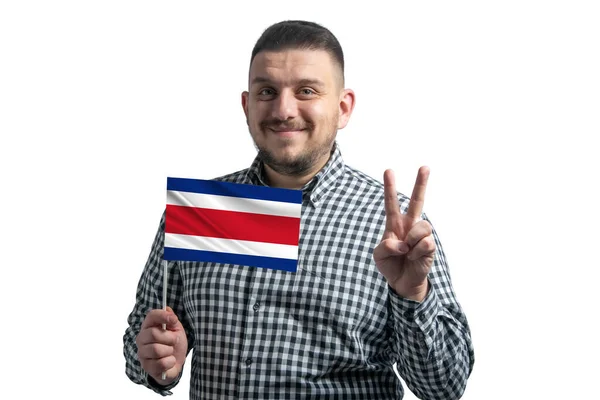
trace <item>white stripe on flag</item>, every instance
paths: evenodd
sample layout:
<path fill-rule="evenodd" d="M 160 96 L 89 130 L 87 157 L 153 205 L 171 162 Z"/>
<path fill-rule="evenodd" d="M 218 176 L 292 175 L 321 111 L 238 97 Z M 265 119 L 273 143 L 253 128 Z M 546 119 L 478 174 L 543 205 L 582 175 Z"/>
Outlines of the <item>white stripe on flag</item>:
<path fill-rule="evenodd" d="M 271 215 L 300 218 L 301 212 L 301 204 L 264 200 L 253 199 L 225 196 L 177 191 L 167 191 L 167 204 L 172 205 L 195 207 L 221 210 L 242 212 Z"/>
<path fill-rule="evenodd" d="M 249 241 L 217 238 L 181 234 L 165 233 L 165 239 L 164 246 L 167 247 L 218 252 L 280 258 L 297 260 L 298 255 L 298 246 Z"/>

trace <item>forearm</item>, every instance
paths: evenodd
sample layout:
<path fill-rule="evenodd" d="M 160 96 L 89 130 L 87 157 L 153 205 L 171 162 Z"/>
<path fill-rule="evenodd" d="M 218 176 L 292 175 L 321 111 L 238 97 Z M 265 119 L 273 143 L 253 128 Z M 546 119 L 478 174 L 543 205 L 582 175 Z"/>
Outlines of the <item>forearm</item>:
<path fill-rule="evenodd" d="M 468 325 L 465 317 L 456 304 L 449 307 L 439 300 L 435 288 L 431 287 L 423 302 L 401 298 L 390 289 L 390 310 L 394 319 L 395 345 L 398 356 L 397 368 L 411 390 L 419 397 L 425 399 L 441 399 L 448 400 L 460 398 L 465 389 L 467 380 L 472 370 L 474 361 L 472 344 Z"/>

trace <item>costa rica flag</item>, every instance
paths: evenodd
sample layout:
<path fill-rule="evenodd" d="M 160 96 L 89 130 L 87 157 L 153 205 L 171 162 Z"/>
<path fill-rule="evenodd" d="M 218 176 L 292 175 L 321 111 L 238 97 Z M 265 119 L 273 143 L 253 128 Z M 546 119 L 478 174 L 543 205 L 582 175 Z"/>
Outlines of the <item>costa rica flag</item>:
<path fill-rule="evenodd" d="M 242 265 L 295 272 L 297 268 L 302 196 L 302 190 L 296 190 L 208 180 L 168 177 L 164 251 L 163 259 L 167 260 L 212 262 Z"/>

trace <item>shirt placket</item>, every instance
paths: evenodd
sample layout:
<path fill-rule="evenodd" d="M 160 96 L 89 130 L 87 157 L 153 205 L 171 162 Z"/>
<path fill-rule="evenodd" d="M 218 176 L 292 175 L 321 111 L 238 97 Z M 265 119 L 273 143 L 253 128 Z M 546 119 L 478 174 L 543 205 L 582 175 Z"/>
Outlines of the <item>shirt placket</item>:
<path fill-rule="evenodd" d="M 240 374 L 239 378 L 240 382 L 240 389 L 239 398 L 252 398 L 258 391 L 256 386 L 259 382 L 262 368 L 261 356 L 260 351 L 262 327 L 264 323 L 262 309 L 264 308 L 265 296 L 263 288 L 264 274 L 268 271 L 263 268 L 254 268 L 251 279 L 249 283 L 248 298 L 246 303 L 244 319 L 245 326 L 242 341 L 242 347 L 240 355 Z"/>

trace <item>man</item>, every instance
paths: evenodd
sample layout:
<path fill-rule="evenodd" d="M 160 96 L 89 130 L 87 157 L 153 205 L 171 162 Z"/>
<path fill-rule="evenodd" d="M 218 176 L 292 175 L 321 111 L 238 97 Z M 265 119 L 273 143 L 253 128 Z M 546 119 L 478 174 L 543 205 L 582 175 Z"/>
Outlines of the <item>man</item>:
<path fill-rule="evenodd" d="M 302 189 L 303 199 L 297 272 L 202 262 L 177 262 L 169 274 L 169 310 L 161 310 L 164 214 L 137 290 L 137 298 L 124 339 L 125 370 L 130 379 L 166 396 L 179 381 L 187 353 L 192 350 L 190 399 L 257 398 L 401 399 L 404 391 L 392 368 L 394 363 L 412 391 L 422 399 L 460 399 L 475 361 L 468 323 L 455 297 L 440 241 L 422 210 L 429 169 L 420 168 L 411 200 L 396 192 L 392 170 L 384 172 L 384 185 L 345 164 L 335 139 L 338 130 L 346 127 L 356 101 L 353 91 L 344 88 L 344 65 L 342 49 L 332 33 L 317 24 L 301 21 L 285 21 L 269 27 L 257 41 L 251 57 L 248 91 L 242 94 L 242 104 L 258 154 L 250 168 L 216 179 L 238 183 Z"/>

